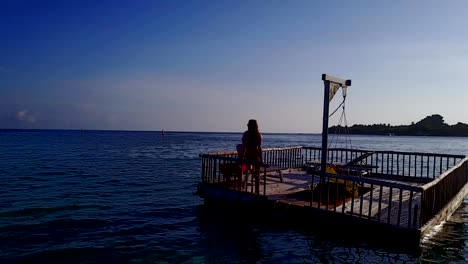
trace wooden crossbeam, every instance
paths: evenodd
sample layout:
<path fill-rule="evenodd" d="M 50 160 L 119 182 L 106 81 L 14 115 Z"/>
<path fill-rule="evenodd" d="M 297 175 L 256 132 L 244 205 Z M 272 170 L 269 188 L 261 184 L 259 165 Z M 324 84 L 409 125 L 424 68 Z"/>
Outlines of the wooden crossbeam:
<path fill-rule="evenodd" d="M 322 74 L 322 80 L 324 81 L 328 81 L 339 84 L 339 85 L 343 87 L 344 86 L 351 86 L 351 80 L 346 80 L 333 76 L 325 74 Z"/>

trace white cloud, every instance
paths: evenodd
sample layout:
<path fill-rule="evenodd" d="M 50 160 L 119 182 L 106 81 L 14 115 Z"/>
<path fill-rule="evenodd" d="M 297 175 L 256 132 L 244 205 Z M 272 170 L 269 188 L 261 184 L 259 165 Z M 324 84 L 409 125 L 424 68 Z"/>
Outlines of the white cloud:
<path fill-rule="evenodd" d="M 17 120 L 30 123 L 35 123 L 36 119 L 35 116 L 26 109 L 19 111 L 16 114 L 16 116 Z"/>

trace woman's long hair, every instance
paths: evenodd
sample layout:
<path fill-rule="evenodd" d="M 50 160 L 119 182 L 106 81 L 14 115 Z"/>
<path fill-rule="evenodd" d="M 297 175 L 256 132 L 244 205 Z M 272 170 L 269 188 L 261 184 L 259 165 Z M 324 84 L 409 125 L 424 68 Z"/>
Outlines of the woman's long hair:
<path fill-rule="evenodd" d="M 254 119 L 250 119 L 247 125 L 248 126 L 249 136 L 249 142 L 255 142 L 257 143 L 261 137 L 261 135 L 258 128 L 258 124 L 256 120 Z"/>

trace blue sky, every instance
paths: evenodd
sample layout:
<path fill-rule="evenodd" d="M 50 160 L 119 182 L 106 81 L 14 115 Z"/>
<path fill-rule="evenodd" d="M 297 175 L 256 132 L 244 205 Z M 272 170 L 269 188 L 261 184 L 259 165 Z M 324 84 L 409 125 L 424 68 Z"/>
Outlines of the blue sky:
<path fill-rule="evenodd" d="M 468 93 L 464 85 L 468 64 L 467 1 L 65 1 L 17 1 L 3 0 L 0 4 L 0 128 L 38 128 L 209 131 L 244 131 L 249 118 L 257 118 L 262 132 L 291 132 L 308 133 L 321 132 L 323 92 L 322 72 L 353 80 L 353 84 L 348 91 L 346 110 L 348 125 L 373 123 L 408 124 L 435 113 L 441 114 L 447 123 L 468 122 L 468 113 L 465 109 Z M 342 100 L 336 96 L 332 108 Z M 330 121 L 330 125 L 338 123 L 336 117 Z"/>

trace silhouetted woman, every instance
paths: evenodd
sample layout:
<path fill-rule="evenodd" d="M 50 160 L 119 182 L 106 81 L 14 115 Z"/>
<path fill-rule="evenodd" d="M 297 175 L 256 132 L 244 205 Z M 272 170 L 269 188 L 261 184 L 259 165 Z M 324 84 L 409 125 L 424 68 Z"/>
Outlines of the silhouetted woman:
<path fill-rule="evenodd" d="M 261 146 L 262 136 L 259 131 L 257 121 L 252 119 L 247 123 L 248 130 L 243 133 L 242 141 L 245 150 L 244 159 L 248 160 L 254 163 L 259 163 L 263 162 L 262 157 L 262 148 Z M 259 191 L 259 184 L 260 166 L 256 165 L 251 168 L 252 172 L 252 177 L 255 182 L 255 191 L 258 195 Z"/>

